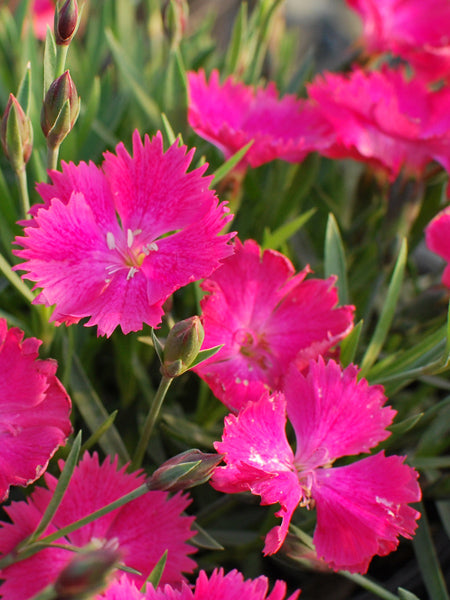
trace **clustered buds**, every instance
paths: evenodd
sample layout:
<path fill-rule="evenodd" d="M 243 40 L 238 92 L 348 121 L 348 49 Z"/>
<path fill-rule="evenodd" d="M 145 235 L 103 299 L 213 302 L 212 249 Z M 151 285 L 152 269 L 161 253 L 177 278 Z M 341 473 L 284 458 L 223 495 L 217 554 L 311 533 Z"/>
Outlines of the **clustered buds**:
<path fill-rule="evenodd" d="M 201 348 L 204 338 L 204 330 L 199 317 L 194 316 L 176 323 L 169 333 L 164 348 L 163 356 L 162 373 L 167 377 L 176 377 L 187 371 L 193 363 Z"/>
<path fill-rule="evenodd" d="M 56 8 L 55 14 L 54 31 L 56 44 L 61 45 L 69 45 L 76 31 L 78 22 L 78 6 L 76 0 L 66 0 L 60 9 Z"/>
<path fill-rule="evenodd" d="M 161 490 L 175 492 L 185 490 L 206 483 L 210 478 L 214 470 L 222 460 L 223 455 L 215 453 L 212 454 L 204 453 L 197 449 L 191 449 L 175 456 L 167 461 L 156 470 L 146 483 L 150 490 Z"/>
<path fill-rule="evenodd" d="M 0 136 L 3 149 L 14 170 L 18 172 L 23 170 L 31 155 L 33 139 L 33 132 L 31 122 L 28 116 L 26 115 L 18 101 L 11 93 L 1 122 L 0 131 Z"/>
<path fill-rule="evenodd" d="M 45 97 L 41 113 L 41 125 L 43 132 L 47 139 L 48 147 L 57 148 L 72 129 L 77 119 L 80 108 L 80 100 L 74 83 L 70 76 L 69 71 L 65 71 L 62 75 L 55 80 L 50 86 Z"/>

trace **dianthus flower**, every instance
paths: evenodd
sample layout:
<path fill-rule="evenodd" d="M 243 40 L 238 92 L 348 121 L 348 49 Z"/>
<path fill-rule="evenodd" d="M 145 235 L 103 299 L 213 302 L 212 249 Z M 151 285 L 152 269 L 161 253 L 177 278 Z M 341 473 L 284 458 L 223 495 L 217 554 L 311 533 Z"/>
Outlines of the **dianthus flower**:
<path fill-rule="evenodd" d="M 227 159 L 252 140 L 253 144 L 241 161 L 241 166 L 256 167 L 278 158 L 291 162 L 301 162 L 307 154 L 328 144 L 327 124 L 310 105 L 308 101 L 296 98 L 293 94 L 279 98 L 275 83 L 269 83 L 266 88 L 247 86 L 229 77 L 221 86 L 218 71 L 214 70 L 207 81 L 204 71 L 188 72 L 189 95 L 188 122 L 198 135 L 215 145 L 222 151 Z"/>
<path fill-rule="evenodd" d="M 381 53 L 388 52 L 399 56 L 408 61 L 428 80 L 435 80 L 443 77 L 447 78 L 450 71 L 450 42 L 448 34 L 450 26 L 450 5 L 448 0 L 406 0 L 347 0 L 347 4 L 360 15 L 363 25 L 363 42 L 370 53 Z"/>
<path fill-rule="evenodd" d="M 436 215 L 428 225 L 425 231 L 425 238 L 427 247 L 440 256 L 449 263 L 450 263 L 450 207 L 447 207 Z M 442 282 L 445 286 L 450 288 L 450 264 L 445 267 L 442 277 Z"/>
<path fill-rule="evenodd" d="M 64 444 L 72 429 L 70 421 L 71 402 L 67 393 L 55 375 L 57 367 L 55 360 L 38 360 L 38 349 L 42 342 L 35 338 L 23 339 L 23 332 L 17 328 L 8 329 L 5 319 L 0 319 L 0 427 L 2 443 L 0 454 L 0 501 L 6 500 L 10 485 L 26 486 L 36 480 L 46 469 L 49 461 L 59 446 Z"/>
<path fill-rule="evenodd" d="M 234 255 L 226 260 L 201 287 L 209 293 L 201 302 L 203 323 L 205 331 L 204 348 L 225 344 L 218 353 L 194 369 L 207 383 L 217 397 L 231 410 L 239 410 L 247 401 L 258 399 L 264 390 L 281 390 L 283 377 L 290 363 L 294 362 L 300 368 L 305 367 L 310 359 L 324 353 L 349 333 L 353 325 L 353 306 L 336 307 L 338 299 L 334 276 L 327 279 L 305 279 L 310 270 L 307 266 L 297 275 L 291 262 L 282 254 L 271 249 L 263 252 L 255 241 L 247 240 L 244 245 L 236 238 Z"/>
<path fill-rule="evenodd" d="M 145 593 L 140 593 L 125 576 L 112 584 L 98 599 L 111 600 L 236 600 L 236 598 L 244 598 L 248 600 L 283 600 L 286 596 L 286 584 L 282 581 L 276 581 L 272 591 L 268 593 L 268 581 L 266 577 L 261 576 L 253 580 L 244 580 L 243 575 L 235 569 L 224 575 L 223 569 L 215 569 L 209 578 L 205 572 L 201 571 L 194 586 L 189 586 L 184 583 L 181 588 L 174 589 L 170 585 L 162 586 L 155 590 L 150 584 Z M 300 592 L 296 591 L 286 600 L 296 600 Z"/>
<path fill-rule="evenodd" d="M 36 282 L 36 287 L 43 289 L 34 301 L 49 306 L 56 305 L 52 319 L 58 323 L 74 324 L 84 317 L 91 317 L 85 326 L 97 325 L 99 335 L 110 335 L 119 324 L 124 333 L 141 329 L 144 322 L 154 327 L 160 323 L 163 312 L 162 305 L 173 292 L 193 281 L 208 276 L 233 249 L 227 242 L 233 234 L 218 235 L 230 219 L 224 203 L 219 204 L 214 192 L 208 189 L 212 177 L 202 177 L 207 165 L 186 173 L 194 153 L 175 143 L 164 153 L 161 134 L 157 134 L 151 142 L 147 135 L 143 144 L 137 131 L 133 135 L 133 158 L 120 143 L 115 154 L 106 152 L 102 171 L 93 164 L 63 164 L 62 173 L 51 171 L 52 184 L 39 184 L 38 190 L 44 200 L 44 205 L 35 205 L 32 210 L 34 218 L 26 223 L 23 237 L 17 237 L 15 242 L 24 248 L 15 253 L 27 261 L 17 267 L 28 272 L 23 277 Z"/>
<path fill-rule="evenodd" d="M 190 502 L 188 497 L 179 493 L 169 498 L 168 493 L 161 491 L 150 491 L 144 495 L 60 539 L 56 543 L 69 545 L 81 548 L 92 542 L 100 544 L 115 544 L 120 552 L 126 565 L 139 571 L 141 575 L 129 575 L 138 585 L 142 585 L 164 552 L 168 549 L 168 557 L 162 579 L 164 583 L 178 583 L 183 579 L 182 572 L 192 572 L 196 563 L 187 555 L 196 552 L 194 548 L 186 543 L 194 534 L 190 527 L 194 517 L 183 516 L 182 512 Z M 112 463 L 108 458 L 100 465 L 98 456 L 86 454 L 75 469 L 63 499 L 45 534 L 49 534 L 99 509 L 144 484 L 145 476 L 138 473 L 126 473 L 125 468 L 118 470 L 116 458 Z M 0 593 L 6 600 L 26 600 L 56 580 L 57 576 L 73 557 L 73 553 L 63 548 L 52 547 L 44 549 L 30 557 L 1 570 L 0 577 L 4 581 L 0 587 Z M 45 479 L 48 489 L 36 487 L 27 501 L 14 502 L 5 509 L 12 522 L 0 524 L 0 554 L 5 555 L 11 552 L 18 544 L 35 530 L 55 490 L 57 480 L 47 472 Z"/>
<path fill-rule="evenodd" d="M 317 362 L 311 361 L 306 377 L 291 366 L 285 382 L 284 392 L 270 396 L 266 394 L 257 402 L 249 403 L 237 416 L 231 415 L 226 418 L 223 441 L 215 444 L 216 451 L 225 455 L 226 466 L 217 468 L 212 480 L 214 488 L 227 493 L 249 491 L 260 496 L 263 505 L 279 503 L 282 507 L 276 514 L 283 522 L 267 533 L 264 554 L 272 554 L 279 550 L 285 538 L 292 515 L 297 506 L 317 507 L 317 523 L 313 539 L 318 558 L 326 561 L 332 569 L 365 573 L 374 554 L 385 555 L 397 548 L 399 535 L 410 538 L 414 531 L 419 513 L 406 503 L 418 501 L 421 495 L 415 470 L 404 464 L 404 457 L 386 456 L 381 452 L 345 466 L 333 467 L 333 462 L 340 457 L 365 453 L 390 435 L 386 428 L 392 421 L 395 411 L 388 407 L 383 408 L 385 397 L 381 386 L 369 386 L 366 380 L 357 381 L 357 368 L 352 365 L 343 370 L 331 359 L 326 365 L 320 357 Z M 285 434 L 287 414 L 296 435 L 296 452 L 292 451 Z"/>
<path fill-rule="evenodd" d="M 348 76 L 329 73 L 319 76 L 308 86 L 308 93 L 317 104 L 317 108 L 329 122 L 334 131 L 334 142 L 321 153 L 332 158 L 351 158 L 368 163 L 386 172 L 391 180 L 395 179 L 402 168 L 410 175 L 421 176 L 427 164 L 435 160 L 448 170 L 450 166 L 450 90 L 446 88 L 434 92 L 429 91 L 424 81 L 416 77 L 408 81 L 403 70 L 391 70 L 386 68 L 381 71 L 366 73 L 359 69 L 353 70 Z"/>
<path fill-rule="evenodd" d="M 53 26 L 55 10 L 55 4 L 53 0 L 33 0 L 32 7 L 32 19 L 34 32 L 37 38 L 41 40 L 45 40 L 48 25 L 52 31 L 53 30 Z"/>

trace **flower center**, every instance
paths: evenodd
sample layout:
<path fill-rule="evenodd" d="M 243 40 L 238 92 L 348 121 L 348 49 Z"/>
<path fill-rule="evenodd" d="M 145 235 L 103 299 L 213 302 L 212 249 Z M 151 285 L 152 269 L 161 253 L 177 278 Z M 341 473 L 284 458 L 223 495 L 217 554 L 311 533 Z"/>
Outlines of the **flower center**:
<path fill-rule="evenodd" d="M 234 334 L 233 338 L 235 343 L 240 347 L 239 352 L 263 370 L 267 370 L 272 367 L 272 363 L 271 354 L 267 340 L 265 338 L 264 334 L 258 334 L 249 329 L 239 329 Z"/>
<path fill-rule="evenodd" d="M 137 241 L 136 237 L 142 233 L 142 230 L 133 231 L 128 229 L 126 235 L 124 234 L 117 239 L 112 232 L 107 232 L 106 237 L 106 243 L 109 250 L 112 251 L 112 263 L 106 267 L 107 276 L 106 283 L 111 282 L 111 276 L 122 269 L 128 269 L 127 280 L 131 279 L 139 270 L 145 259 L 150 253 L 158 250 L 158 245 L 154 242 L 143 244 Z"/>

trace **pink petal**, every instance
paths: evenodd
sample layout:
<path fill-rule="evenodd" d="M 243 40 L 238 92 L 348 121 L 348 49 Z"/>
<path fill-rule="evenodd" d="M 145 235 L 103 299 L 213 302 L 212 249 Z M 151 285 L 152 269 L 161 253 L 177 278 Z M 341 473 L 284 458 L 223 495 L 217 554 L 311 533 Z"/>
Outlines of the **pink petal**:
<path fill-rule="evenodd" d="M 331 463 L 338 457 L 366 452 L 390 435 L 386 429 L 392 422 L 396 412 L 389 407 L 382 407 L 386 400 L 382 386 L 369 386 L 365 379 L 357 380 L 358 369 L 353 365 L 343 369 L 331 359 L 326 364 L 320 356 L 317 362 L 311 360 L 308 373 L 305 377 L 295 367 L 291 367 L 286 378 L 284 389 L 286 395 L 288 415 L 296 433 L 297 445 L 295 460 L 297 466 L 301 465 L 304 470 Z"/>
<path fill-rule="evenodd" d="M 375 554 L 383 556 L 396 549 L 399 535 L 411 538 L 417 526 L 416 521 L 421 514 L 406 504 L 420 500 L 421 494 L 417 481 L 418 473 L 403 463 L 404 457 L 395 456 L 385 457 L 382 452 L 344 467 L 317 470 L 312 492 L 317 508 L 317 525 L 313 539 L 319 558 L 323 558 L 333 569 L 365 573 L 372 558 Z"/>

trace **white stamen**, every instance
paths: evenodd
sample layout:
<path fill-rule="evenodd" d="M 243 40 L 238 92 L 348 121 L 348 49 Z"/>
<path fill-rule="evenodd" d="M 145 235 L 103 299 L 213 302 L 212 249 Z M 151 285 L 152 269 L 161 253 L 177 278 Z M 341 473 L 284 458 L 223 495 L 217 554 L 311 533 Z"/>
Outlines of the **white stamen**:
<path fill-rule="evenodd" d="M 136 236 L 142 233 L 142 229 L 135 229 L 137 230 L 133 231 L 133 235 Z"/>
<path fill-rule="evenodd" d="M 156 251 L 159 249 L 158 245 L 154 242 L 148 244 L 147 245 L 142 247 L 142 252 L 147 256 L 149 255 L 151 251 Z"/>
<path fill-rule="evenodd" d="M 116 248 L 115 240 L 114 235 L 112 232 L 107 232 L 106 237 L 106 241 L 108 248 L 108 249 L 112 250 Z"/>
<path fill-rule="evenodd" d="M 134 240 L 134 235 L 132 231 L 133 230 L 128 229 L 127 232 L 127 244 L 128 248 L 131 248 Z"/>
<path fill-rule="evenodd" d="M 138 269 L 134 267 L 131 267 L 128 272 L 127 277 L 126 279 L 128 280 L 132 278 L 138 271 Z"/>

